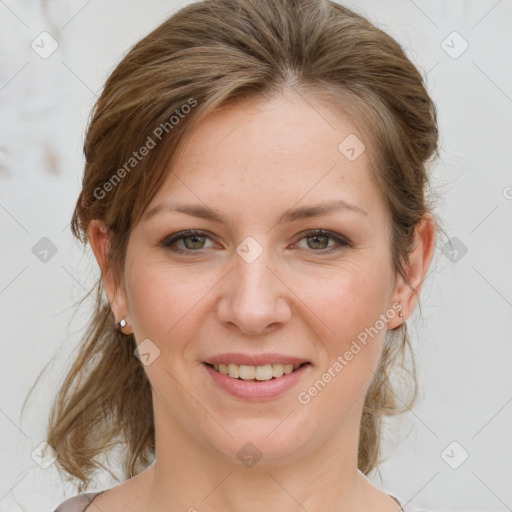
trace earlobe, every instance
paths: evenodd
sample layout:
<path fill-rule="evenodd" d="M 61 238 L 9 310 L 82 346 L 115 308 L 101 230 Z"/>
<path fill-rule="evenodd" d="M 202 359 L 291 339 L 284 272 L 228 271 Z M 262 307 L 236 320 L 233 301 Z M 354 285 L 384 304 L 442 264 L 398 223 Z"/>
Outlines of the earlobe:
<path fill-rule="evenodd" d="M 407 281 L 401 276 L 398 277 L 397 285 L 395 289 L 395 301 L 402 304 L 403 321 L 410 317 L 418 302 L 422 287 L 432 260 L 436 243 L 436 226 L 434 216 L 429 213 L 425 213 L 417 225 L 415 231 L 414 249 L 409 255 L 409 261 L 406 267 Z M 398 322 L 393 328 L 398 327 L 401 322 Z"/>
<path fill-rule="evenodd" d="M 119 326 L 119 322 L 123 319 L 127 322 L 127 301 L 122 287 L 118 284 L 114 270 L 109 264 L 110 246 L 110 235 L 106 226 L 99 219 L 93 219 L 88 226 L 88 237 L 91 247 L 101 271 L 102 281 L 103 286 L 116 321 L 116 326 Z M 117 327 L 125 334 L 131 334 L 131 332 L 125 332 L 128 326 Z"/>
<path fill-rule="evenodd" d="M 116 323 L 116 329 L 120 332 L 127 335 L 133 334 L 133 330 L 132 328 L 128 326 L 128 322 L 127 317 L 123 317 L 120 321 Z"/>

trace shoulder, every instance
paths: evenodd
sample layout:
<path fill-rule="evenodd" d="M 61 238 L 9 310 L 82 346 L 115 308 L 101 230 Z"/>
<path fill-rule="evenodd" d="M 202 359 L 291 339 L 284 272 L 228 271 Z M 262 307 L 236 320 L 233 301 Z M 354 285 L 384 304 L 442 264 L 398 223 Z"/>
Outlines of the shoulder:
<path fill-rule="evenodd" d="M 93 499 L 104 491 L 93 493 L 84 493 L 68 499 L 59 505 L 54 512 L 84 512 L 93 500 Z"/>
<path fill-rule="evenodd" d="M 423 509 L 419 509 L 412 505 L 408 504 L 405 503 L 405 500 L 400 499 L 393 495 L 389 495 L 399 503 L 403 510 L 403 512 L 430 512 L 428 511 Z"/>

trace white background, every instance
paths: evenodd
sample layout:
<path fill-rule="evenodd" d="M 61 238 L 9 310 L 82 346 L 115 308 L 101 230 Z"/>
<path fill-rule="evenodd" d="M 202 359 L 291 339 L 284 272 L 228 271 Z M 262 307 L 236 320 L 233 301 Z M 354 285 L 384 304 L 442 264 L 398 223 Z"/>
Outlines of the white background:
<path fill-rule="evenodd" d="M 512 511 L 512 199 L 512 175 L 509 155 L 512 136 L 512 1 L 355 0 L 344 3 L 366 16 L 397 39 L 427 79 L 428 88 L 438 107 L 441 136 L 441 160 L 433 167 L 434 185 L 443 198 L 438 209 L 450 238 L 457 237 L 467 248 L 467 253 L 454 263 L 437 248 L 435 260 L 421 299 L 423 319 L 416 313 L 408 324 L 416 348 L 422 392 L 416 408 L 390 427 L 385 445 L 389 460 L 381 468 L 382 480 L 374 478 L 380 486 L 417 506 L 442 511 Z M 0 511 L 52 511 L 58 503 L 75 493 L 61 483 L 53 466 L 43 470 L 31 457 L 31 453 L 44 439 L 50 403 L 64 375 L 85 324 L 92 300 L 87 298 L 75 317 L 73 304 L 91 287 L 98 272 L 89 251 L 84 252 L 73 240 L 68 226 L 81 183 L 83 136 L 89 112 L 107 76 L 128 48 L 187 2 L 116 0 L 0 0 L 0 323 L 1 327 L 0 464 Z M 60 46 L 44 60 L 30 46 L 42 31 L 48 31 Z M 32 253 L 32 246 L 47 236 L 58 250 L 45 264 Z M 457 469 L 452 469 L 440 455 L 453 440 L 460 444 L 447 454 L 455 461 L 465 449 L 470 457 Z M 37 374 L 49 364 L 22 417 L 20 407 Z M 117 484 L 105 478 L 90 490 L 101 490 Z M 444 50 L 459 53 L 463 39 L 470 47 L 455 59 Z"/>

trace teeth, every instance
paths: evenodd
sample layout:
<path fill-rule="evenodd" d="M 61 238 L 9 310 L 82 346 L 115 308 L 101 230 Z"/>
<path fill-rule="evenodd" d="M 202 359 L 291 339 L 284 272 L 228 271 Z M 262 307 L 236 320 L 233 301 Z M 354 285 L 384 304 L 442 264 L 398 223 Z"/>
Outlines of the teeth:
<path fill-rule="evenodd" d="M 234 364 L 228 364 L 228 375 L 233 378 L 239 378 L 239 369 L 240 367 L 238 365 Z"/>
<path fill-rule="evenodd" d="M 254 379 L 256 375 L 256 367 L 254 366 L 243 365 L 239 365 L 239 377 L 244 380 L 247 380 Z"/>
<path fill-rule="evenodd" d="M 285 374 L 289 374 L 289 373 L 293 372 L 294 368 L 293 364 L 286 364 L 284 365 L 283 366 L 283 370 Z"/>
<path fill-rule="evenodd" d="M 280 377 L 284 374 L 283 365 L 281 364 L 275 364 L 273 365 L 272 366 L 272 373 L 273 377 L 277 378 Z"/>
<path fill-rule="evenodd" d="M 292 373 L 292 372 L 300 367 L 300 363 L 292 364 L 278 364 L 254 366 L 246 365 L 240 365 L 232 363 L 226 364 L 221 363 L 219 364 L 213 364 L 214 369 L 233 378 L 245 380 L 254 380 L 254 379 L 262 381 L 280 377 L 286 374 Z"/>
<path fill-rule="evenodd" d="M 255 367 L 255 376 L 256 380 L 268 380 L 272 379 L 273 375 L 273 370 L 272 365 L 262 365 L 264 366 L 259 366 Z"/>

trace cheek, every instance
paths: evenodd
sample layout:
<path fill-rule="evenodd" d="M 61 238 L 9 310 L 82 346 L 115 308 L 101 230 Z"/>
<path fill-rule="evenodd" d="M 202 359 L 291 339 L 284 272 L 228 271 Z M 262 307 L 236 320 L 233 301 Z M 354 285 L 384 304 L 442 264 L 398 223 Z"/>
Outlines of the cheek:
<path fill-rule="evenodd" d="M 309 276 L 302 275 L 300 279 L 296 279 L 294 283 L 294 291 L 301 300 L 314 314 L 315 321 L 321 330 L 323 342 L 329 346 L 329 352 L 336 352 L 336 354 L 366 329 L 374 326 L 380 315 L 385 312 L 389 297 L 390 276 L 385 268 L 371 261 L 347 261 L 335 267 L 329 267 L 322 272 Z M 381 321 L 377 327 L 384 332 Z"/>
<path fill-rule="evenodd" d="M 165 282 L 163 282 L 146 269 L 137 267 L 133 267 L 130 277 L 128 292 L 130 311 L 136 331 L 136 336 L 139 342 L 144 337 L 150 337 L 158 332 L 155 328 L 163 321 L 163 305 L 166 299 L 165 290 L 166 292 Z"/>
<path fill-rule="evenodd" d="M 314 314 L 308 316 L 315 325 L 313 329 L 317 334 L 319 343 L 325 350 L 318 369 L 322 380 L 318 384 L 316 392 L 322 392 L 324 399 L 331 400 L 348 405 L 361 396 L 373 379 L 381 353 L 387 329 L 386 319 L 383 315 L 386 311 L 390 277 L 383 268 L 378 265 L 347 263 L 335 269 L 329 269 L 329 275 L 316 276 L 314 285 L 306 280 L 301 280 L 303 285 L 297 291 L 297 295 L 304 297 L 304 302 Z"/>
<path fill-rule="evenodd" d="M 155 262 L 150 265 L 134 265 L 131 269 L 128 289 L 129 307 L 135 329 L 135 336 L 138 343 L 146 338 L 150 339 L 163 351 L 175 351 L 185 346 L 197 333 L 197 329 L 205 315 L 204 306 L 207 302 L 208 292 L 213 290 L 220 277 L 214 273 L 204 272 L 196 275 L 193 270 L 178 267 L 172 268 L 164 263 Z"/>
<path fill-rule="evenodd" d="M 137 342 L 147 337 L 153 340 L 159 345 L 168 334 L 173 330 L 179 319 L 185 316 L 187 311 L 191 309 L 195 298 L 190 291 L 190 285 L 186 285 L 179 280 L 176 275 L 155 265 L 133 265 L 130 271 L 128 293 L 130 311 L 136 331 Z"/>
<path fill-rule="evenodd" d="M 361 403 L 376 373 L 384 342 L 387 328 L 386 322 L 378 316 L 383 312 L 382 300 L 360 287 L 360 283 L 355 283 L 352 289 L 333 290 L 331 297 L 335 297 L 335 301 L 317 302 L 320 316 L 329 329 L 322 328 L 322 335 L 319 340 L 325 351 L 321 357 L 313 380 L 304 384 L 304 388 L 300 390 L 302 394 L 297 397 L 300 403 L 312 405 L 311 413 L 325 416 L 327 411 L 333 425 L 340 425 L 357 403 Z M 359 295 L 350 293 L 356 289 L 360 291 Z"/>

